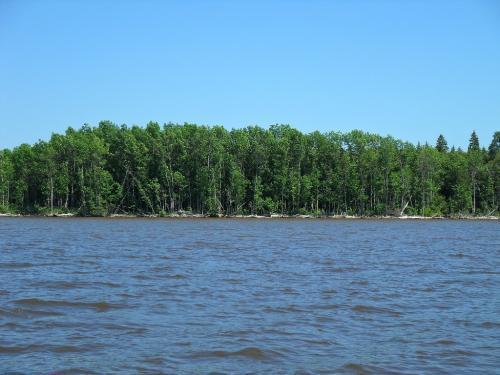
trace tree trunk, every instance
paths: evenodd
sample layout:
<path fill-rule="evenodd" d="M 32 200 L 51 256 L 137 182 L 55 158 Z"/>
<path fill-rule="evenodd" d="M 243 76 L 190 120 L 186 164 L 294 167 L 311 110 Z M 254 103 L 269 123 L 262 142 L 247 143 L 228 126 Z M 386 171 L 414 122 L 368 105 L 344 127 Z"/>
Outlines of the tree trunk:
<path fill-rule="evenodd" d="M 53 215 L 53 206 L 54 194 L 53 177 L 50 177 L 50 203 L 51 215 Z"/>
<path fill-rule="evenodd" d="M 473 213 L 475 216 L 476 210 L 476 183 L 475 178 L 474 176 L 473 189 Z"/>
<path fill-rule="evenodd" d="M 408 200 L 402 209 L 401 209 L 399 217 L 400 216 L 401 216 L 403 215 L 405 210 L 409 204 L 409 202 Z"/>

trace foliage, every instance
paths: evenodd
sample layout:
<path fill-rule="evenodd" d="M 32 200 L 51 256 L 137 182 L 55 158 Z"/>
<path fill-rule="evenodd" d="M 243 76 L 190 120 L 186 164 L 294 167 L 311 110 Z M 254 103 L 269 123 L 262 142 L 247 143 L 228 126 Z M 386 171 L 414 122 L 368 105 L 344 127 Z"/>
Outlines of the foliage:
<path fill-rule="evenodd" d="M 440 134 L 435 147 L 416 145 L 356 130 L 345 134 L 333 132 L 304 134 L 286 125 L 272 125 L 268 130 L 255 126 L 228 131 L 221 127 L 149 123 L 145 128 L 120 126 L 104 120 L 96 127 L 85 125 L 78 130 L 69 128 L 64 135 L 54 133 L 48 142 L 40 141 L 32 146 L 23 144 L 11 150 L 0 150 L 0 212 L 44 213 L 48 214 L 70 212 L 95 216 L 117 213 L 153 214 L 162 216 L 186 211 L 216 216 L 222 214 L 286 214 L 311 213 L 315 215 L 336 214 L 374 215 L 419 214 L 428 216 L 473 213 L 497 214 L 500 197 L 500 133 L 496 132 L 488 149 L 481 149 L 475 131 L 471 136 L 467 152 L 448 148 L 445 138 Z"/>

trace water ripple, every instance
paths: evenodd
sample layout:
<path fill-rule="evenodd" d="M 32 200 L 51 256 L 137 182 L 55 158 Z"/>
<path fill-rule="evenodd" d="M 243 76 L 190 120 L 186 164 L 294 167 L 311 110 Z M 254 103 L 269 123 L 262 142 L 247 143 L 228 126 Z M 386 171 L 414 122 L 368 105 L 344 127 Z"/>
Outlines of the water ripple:
<path fill-rule="evenodd" d="M 154 374 L 241 373 L 270 374 L 373 374 L 473 373 L 492 374 L 498 372 L 500 325 L 498 314 L 500 303 L 500 241 L 497 222 L 454 221 L 300 220 L 214 220 L 85 219 L 0 218 L 0 373 L 75 374 L 128 373 Z"/>

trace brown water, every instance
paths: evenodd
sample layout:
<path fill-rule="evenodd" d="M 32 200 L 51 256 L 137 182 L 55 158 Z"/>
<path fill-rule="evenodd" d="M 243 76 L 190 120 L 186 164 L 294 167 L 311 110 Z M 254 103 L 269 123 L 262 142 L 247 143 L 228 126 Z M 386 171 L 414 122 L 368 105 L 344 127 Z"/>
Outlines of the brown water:
<path fill-rule="evenodd" d="M 500 227 L 497 221 L 444 221 L 220 220 L 3 218 L 0 222 L 0 373 L 152 373 L 281 373 L 288 374 L 355 373 L 497 373 L 500 365 Z"/>

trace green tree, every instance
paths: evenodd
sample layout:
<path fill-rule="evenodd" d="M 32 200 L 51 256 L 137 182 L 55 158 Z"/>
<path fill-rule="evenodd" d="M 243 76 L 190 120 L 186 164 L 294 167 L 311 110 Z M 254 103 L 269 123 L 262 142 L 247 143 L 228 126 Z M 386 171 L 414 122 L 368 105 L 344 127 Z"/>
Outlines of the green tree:
<path fill-rule="evenodd" d="M 477 205 L 478 181 L 479 174 L 481 169 L 482 162 L 482 154 L 480 149 L 479 140 L 474 130 L 470 138 L 468 149 L 468 167 L 472 192 L 472 213 L 476 214 Z"/>
<path fill-rule="evenodd" d="M 443 135 L 439 135 L 439 136 L 436 142 L 436 148 L 438 151 L 443 153 L 448 152 L 449 149 L 448 148 L 447 142 L 444 137 Z"/>
<path fill-rule="evenodd" d="M 480 148 L 479 141 L 478 137 L 475 131 L 473 131 L 470 138 L 469 143 L 468 150 L 471 151 L 479 151 Z"/>
<path fill-rule="evenodd" d="M 500 131 L 496 131 L 493 136 L 493 138 L 488 148 L 489 157 L 491 160 L 496 158 L 494 157 L 499 153 L 500 149 Z"/>
<path fill-rule="evenodd" d="M 425 215 L 472 213 L 498 214 L 498 202 L 500 198 L 500 131 L 495 133 L 487 151 L 481 148 L 475 131 L 471 136 L 467 152 L 453 148 L 449 150 L 441 134 L 434 147 L 417 145 L 357 130 L 344 134 L 337 132 L 304 134 L 288 125 L 276 124 L 267 129 L 256 126 L 228 131 L 219 126 L 211 127 L 186 123 L 182 125 L 169 123 L 162 126 L 155 122 L 148 123 L 145 127 L 118 125 L 103 120 L 95 127 L 85 125 L 78 129 L 68 128 L 64 134 L 53 134 L 48 142 L 40 141 L 31 146 L 24 144 L 11 150 L 0 150 L 0 210 L 33 213 L 77 212 L 82 215 L 104 215 L 114 213 L 163 214 L 186 210 L 214 215 L 229 214 L 299 213 L 379 215 L 411 213 L 421 213 Z"/>
<path fill-rule="evenodd" d="M 11 186 L 13 182 L 13 175 L 14 171 L 11 159 L 12 155 L 11 151 L 7 149 L 0 151 L 0 190 L 1 202 L 0 211 L 4 212 L 9 210 L 10 204 L 10 198 Z"/>

